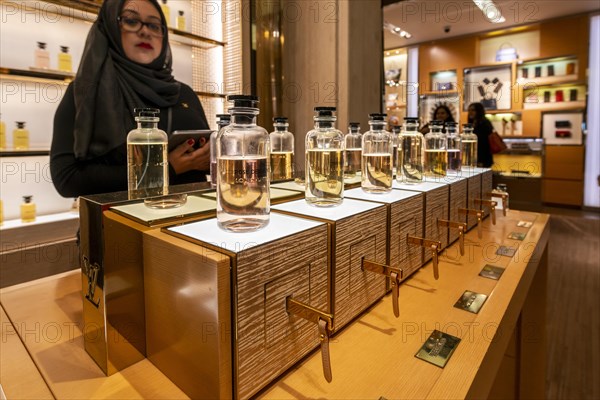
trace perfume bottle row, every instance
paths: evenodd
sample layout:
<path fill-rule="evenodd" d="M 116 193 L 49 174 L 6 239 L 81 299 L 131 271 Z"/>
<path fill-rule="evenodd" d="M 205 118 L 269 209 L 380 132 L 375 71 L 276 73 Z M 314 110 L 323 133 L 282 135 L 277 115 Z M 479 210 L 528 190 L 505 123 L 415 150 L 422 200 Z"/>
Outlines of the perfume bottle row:
<path fill-rule="evenodd" d="M 175 28 L 182 31 L 186 30 L 186 19 L 183 10 L 178 10 L 176 20 Z M 171 16 L 171 10 L 168 4 L 167 0 L 162 0 L 161 8 L 167 22 L 167 27 L 172 27 Z"/>
<path fill-rule="evenodd" d="M 34 222 L 36 218 L 36 205 L 32 202 L 33 196 L 29 195 L 27 196 L 23 196 L 23 202 L 20 206 L 20 213 L 22 223 Z M 3 203 L 0 199 L 0 225 L 2 225 L 4 221 Z"/>
<path fill-rule="evenodd" d="M 50 54 L 48 50 L 46 49 L 47 45 L 45 42 L 37 42 L 37 47 L 34 53 L 34 67 L 40 69 L 51 69 Z M 64 72 L 72 72 L 72 57 L 69 53 L 69 47 L 65 46 L 60 46 L 60 51 L 57 57 L 57 70 Z"/>
<path fill-rule="evenodd" d="M 15 123 L 15 127 L 12 133 L 13 137 L 13 150 L 29 150 L 29 132 L 26 128 L 26 122 L 16 121 Z M 5 123 L 2 121 L 0 121 L 0 150 L 7 150 L 6 138 L 7 136 Z"/>

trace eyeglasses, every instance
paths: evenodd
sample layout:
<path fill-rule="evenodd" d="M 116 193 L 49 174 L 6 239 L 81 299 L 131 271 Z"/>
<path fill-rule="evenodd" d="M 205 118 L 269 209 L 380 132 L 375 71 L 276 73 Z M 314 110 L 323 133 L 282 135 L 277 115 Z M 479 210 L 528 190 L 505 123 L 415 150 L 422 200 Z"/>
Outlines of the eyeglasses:
<path fill-rule="evenodd" d="M 117 20 L 122 28 L 124 30 L 128 32 L 137 33 L 145 26 L 148 28 L 150 35 L 157 37 L 163 37 L 166 33 L 167 29 L 165 25 L 159 23 L 153 22 L 144 22 L 137 18 L 126 16 L 118 16 Z"/>

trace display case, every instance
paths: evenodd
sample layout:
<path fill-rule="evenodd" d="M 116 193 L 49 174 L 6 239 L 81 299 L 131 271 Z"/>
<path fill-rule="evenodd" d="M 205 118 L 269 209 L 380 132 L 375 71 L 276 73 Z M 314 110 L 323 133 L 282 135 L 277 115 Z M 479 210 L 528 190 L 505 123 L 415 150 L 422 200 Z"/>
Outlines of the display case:
<path fill-rule="evenodd" d="M 517 70 L 517 83 L 522 84 L 526 84 L 545 85 L 577 81 L 579 72 L 579 63 L 576 56 L 566 56 L 564 57 L 556 57 L 530 60 L 519 63 Z"/>

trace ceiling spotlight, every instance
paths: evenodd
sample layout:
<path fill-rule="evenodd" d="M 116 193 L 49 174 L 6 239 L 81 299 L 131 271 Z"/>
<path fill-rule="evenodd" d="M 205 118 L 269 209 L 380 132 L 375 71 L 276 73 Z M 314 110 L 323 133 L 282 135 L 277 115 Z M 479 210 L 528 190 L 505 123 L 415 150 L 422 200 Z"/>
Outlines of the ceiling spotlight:
<path fill-rule="evenodd" d="M 412 37 L 409 33 L 403 30 L 399 27 L 386 21 L 384 21 L 383 26 L 384 29 L 394 34 L 408 39 Z"/>
<path fill-rule="evenodd" d="M 396 32 L 400 33 L 401 32 L 401 28 L 397 27 L 396 26 L 393 30 Z"/>
<path fill-rule="evenodd" d="M 492 0 L 473 0 L 476 6 L 481 10 L 484 15 L 490 22 L 495 23 L 501 23 L 506 21 L 502 15 L 500 9 Z"/>

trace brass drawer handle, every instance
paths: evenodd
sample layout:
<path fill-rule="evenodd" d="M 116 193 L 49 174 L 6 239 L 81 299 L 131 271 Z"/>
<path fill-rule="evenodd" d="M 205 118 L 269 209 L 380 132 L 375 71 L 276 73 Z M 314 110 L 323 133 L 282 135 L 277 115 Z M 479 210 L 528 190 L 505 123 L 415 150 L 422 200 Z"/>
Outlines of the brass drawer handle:
<path fill-rule="evenodd" d="M 440 219 L 437 220 L 438 226 L 446 227 L 451 228 L 458 229 L 459 241 L 460 255 L 464 257 L 464 234 L 468 228 L 466 223 Z"/>
<path fill-rule="evenodd" d="M 440 241 L 423 238 L 407 235 L 407 243 L 410 244 L 420 246 L 431 250 L 433 258 L 433 274 L 435 279 L 438 280 L 439 276 L 438 255 L 442 245 Z"/>
<path fill-rule="evenodd" d="M 399 288 L 401 280 L 403 276 L 403 270 L 399 268 L 392 267 L 387 265 L 367 260 L 363 257 L 361 261 L 362 262 L 361 267 L 363 271 L 368 271 L 383 275 L 391 279 L 392 291 L 392 296 L 393 310 L 395 317 L 399 318 Z"/>
<path fill-rule="evenodd" d="M 496 216 L 495 211 L 496 211 L 495 207 L 497 206 L 497 202 L 492 200 L 476 199 L 474 199 L 474 204 L 476 205 L 480 205 L 481 209 L 484 206 L 490 208 L 490 212 L 492 219 L 492 224 L 496 226 Z"/>
<path fill-rule="evenodd" d="M 481 239 L 482 237 L 482 227 L 483 211 L 475 209 L 469 209 L 459 208 L 458 210 L 459 214 L 466 215 L 476 216 L 477 218 L 477 230 L 478 238 Z"/>

